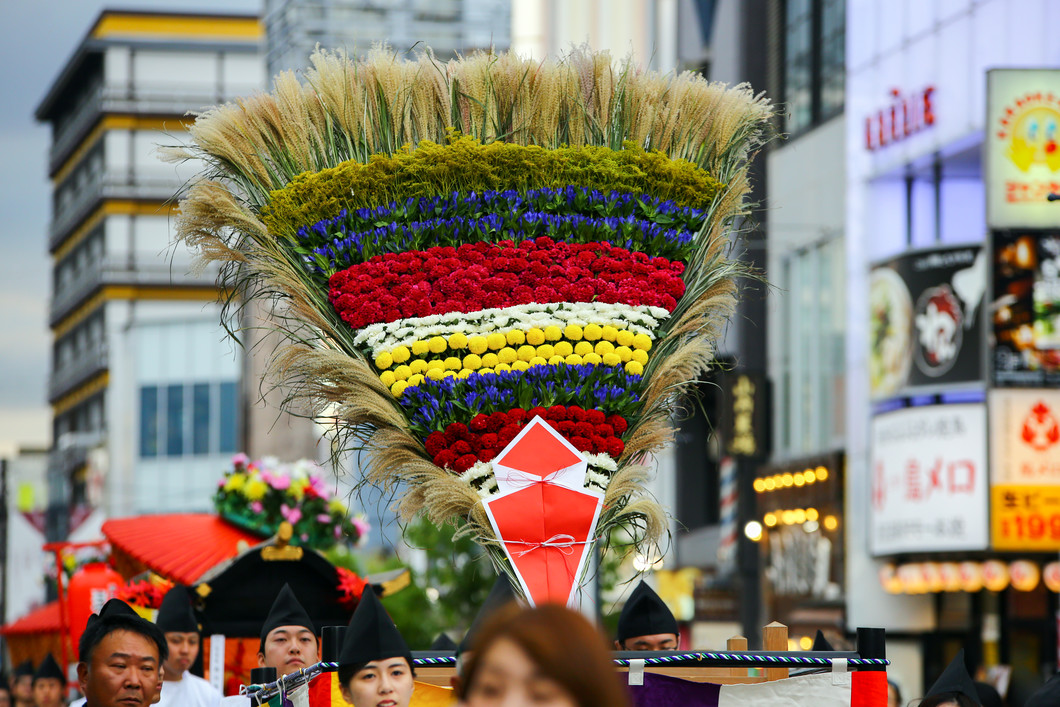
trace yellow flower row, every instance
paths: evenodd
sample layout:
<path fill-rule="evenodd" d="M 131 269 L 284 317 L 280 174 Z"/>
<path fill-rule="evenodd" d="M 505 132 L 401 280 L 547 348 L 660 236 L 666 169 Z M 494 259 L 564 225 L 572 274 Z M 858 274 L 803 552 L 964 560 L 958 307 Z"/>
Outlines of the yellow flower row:
<path fill-rule="evenodd" d="M 466 366 L 458 357 L 449 357 L 445 361 L 435 360 L 428 363 L 418 359 L 412 364 L 426 364 L 428 368 L 412 372 L 412 366 L 400 366 L 393 371 L 384 371 L 379 380 L 388 386 L 395 397 L 400 397 L 408 388 L 417 386 L 426 379 L 435 380 L 454 377 L 465 379 L 473 375 L 514 370 L 525 371 L 534 366 L 563 364 L 570 365 L 588 364 L 593 365 L 622 366 L 629 375 L 641 375 L 648 358 L 643 349 L 630 352 L 630 357 L 624 360 L 616 353 L 609 353 L 601 356 L 593 352 L 582 355 L 571 353 L 565 356 L 555 355 L 547 359 L 538 355 L 526 360 L 520 358 L 507 362 L 499 361 L 492 366 L 481 366 L 481 362 L 492 354 L 481 357 L 470 353 L 464 360 L 475 358 L 469 363 L 480 364 L 476 367 Z"/>
<path fill-rule="evenodd" d="M 447 351 L 456 352 L 468 351 L 470 355 L 486 358 L 494 351 L 499 357 L 507 350 L 540 349 L 546 347 L 565 357 L 573 353 L 583 356 L 590 352 L 594 352 L 601 356 L 624 348 L 646 352 L 652 348 L 652 338 L 647 335 L 613 327 L 590 324 L 583 328 L 573 324 L 561 329 L 557 326 L 535 328 L 525 331 L 514 329 L 504 333 L 497 332 L 486 335 L 477 335 L 469 337 L 462 333 L 451 334 L 448 338 L 440 336 L 414 342 L 409 346 L 399 346 L 388 352 L 381 352 L 374 361 L 377 368 L 385 371 L 395 365 L 399 367 L 412 359 L 441 354 Z M 516 357 L 504 362 L 510 363 L 518 359 L 530 361 L 519 353 Z M 560 349 L 570 347 L 570 351 L 562 353 Z M 547 359 L 555 354 L 543 355 Z"/>

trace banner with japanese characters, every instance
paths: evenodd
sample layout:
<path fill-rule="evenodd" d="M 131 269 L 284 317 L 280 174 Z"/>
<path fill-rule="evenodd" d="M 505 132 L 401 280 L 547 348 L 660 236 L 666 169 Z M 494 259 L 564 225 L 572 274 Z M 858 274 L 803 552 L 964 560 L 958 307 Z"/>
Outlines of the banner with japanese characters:
<path fill-rule="evenodd" d="M 877 415 L 871 421 L 872 516 L 870 542 L 872 554 L 878 556 L 906 552 L 982 550 L 988 547 L 988 502 L 986 405 L 978 403 L 908 407 Z"/>
<path fill-rule="evenodd" d="M 991 446 L 992 546 L 999 550 L 1029 550 L 1060 551 L 1060 389 L 1006 390 L 991 390 L 989 401 Z"/>

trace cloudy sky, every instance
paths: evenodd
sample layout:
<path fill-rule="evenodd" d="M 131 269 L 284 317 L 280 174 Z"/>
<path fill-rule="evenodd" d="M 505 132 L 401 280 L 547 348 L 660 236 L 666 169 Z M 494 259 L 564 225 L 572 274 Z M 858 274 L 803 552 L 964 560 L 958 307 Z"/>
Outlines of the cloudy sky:
<path fill-rule="evenodd" d="M 35 122 L 32 113 L 103 7 L 113 8 L 224 12 L 260 12 L 262 0 L 138 0 L 134 2 L 87 0 L 0 0 L 0 98 L 0 308 L 0 456 L 9 455 L 16 446 L 48 444 L 50 423 L 46 392 L 50 336 L 47 324 L 50 272 L 46 241 L 49 219 L 49 186 L 45 163 L 50 141 L 47 128 Z"/>

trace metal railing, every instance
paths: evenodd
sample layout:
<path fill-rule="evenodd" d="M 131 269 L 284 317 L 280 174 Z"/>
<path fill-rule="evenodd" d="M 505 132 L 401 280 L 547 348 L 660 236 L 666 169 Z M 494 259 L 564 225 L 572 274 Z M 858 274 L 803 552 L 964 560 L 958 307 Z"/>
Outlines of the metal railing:
<path fill-rule="evenodd" d="M 165 261 L 166 254 L 159 254 L 157 261 L 144 263 L 145 254 L 139 253 L 134 259 L 118 256 L 107 257 L 86 267 L 74 280 L 66 284 L 54 294 L 49 313 L 50 325 L 54 326 L 88 298 L 100 287 L 110 284 L 157 285 L 190 285 L 211 283 L 216 279 L 217 265 L 209 266 L 199 275 L 192 275 L 191 270 L 193 263 L 190 257 L 175 258 L 170 262 Z"/>
<path fill-rule="evenodd" d="M 71 363 L 51 372 L 49 377 L 48 394 L 49 402 L 53 402 L 63 395 L 102 371 L 107 370 L 109 361 L 107 347 L 103 344 L 98 344 L 83 352 L 78 352 Z"/>

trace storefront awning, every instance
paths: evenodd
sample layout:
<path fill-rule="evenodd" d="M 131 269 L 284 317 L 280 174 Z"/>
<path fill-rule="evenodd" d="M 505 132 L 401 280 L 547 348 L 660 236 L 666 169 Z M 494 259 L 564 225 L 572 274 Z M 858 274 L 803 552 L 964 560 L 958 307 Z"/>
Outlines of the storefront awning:
<path fill-rule="evenodd" d="M 33 610 L 21 618 L 0 628 L 0 634 L 5 636 L 20 635 L 33 635 L 51 633 L 60 633 L 60 609 L 58 601 L 54 601 Z"/>
<path fill-rule="evenodd" d="M 108 520 L 102 525 L 102 533 L 110 542 L 115 553 L 124 554 L 141 565 L 172 581 L 183 584 L 193 584 L 207 571 L 219 563 L 234 557 L 244 550 L 261 542 L 261 537 L 226 522 L 217 515 L 202 513 L 143 516 Z"/>

